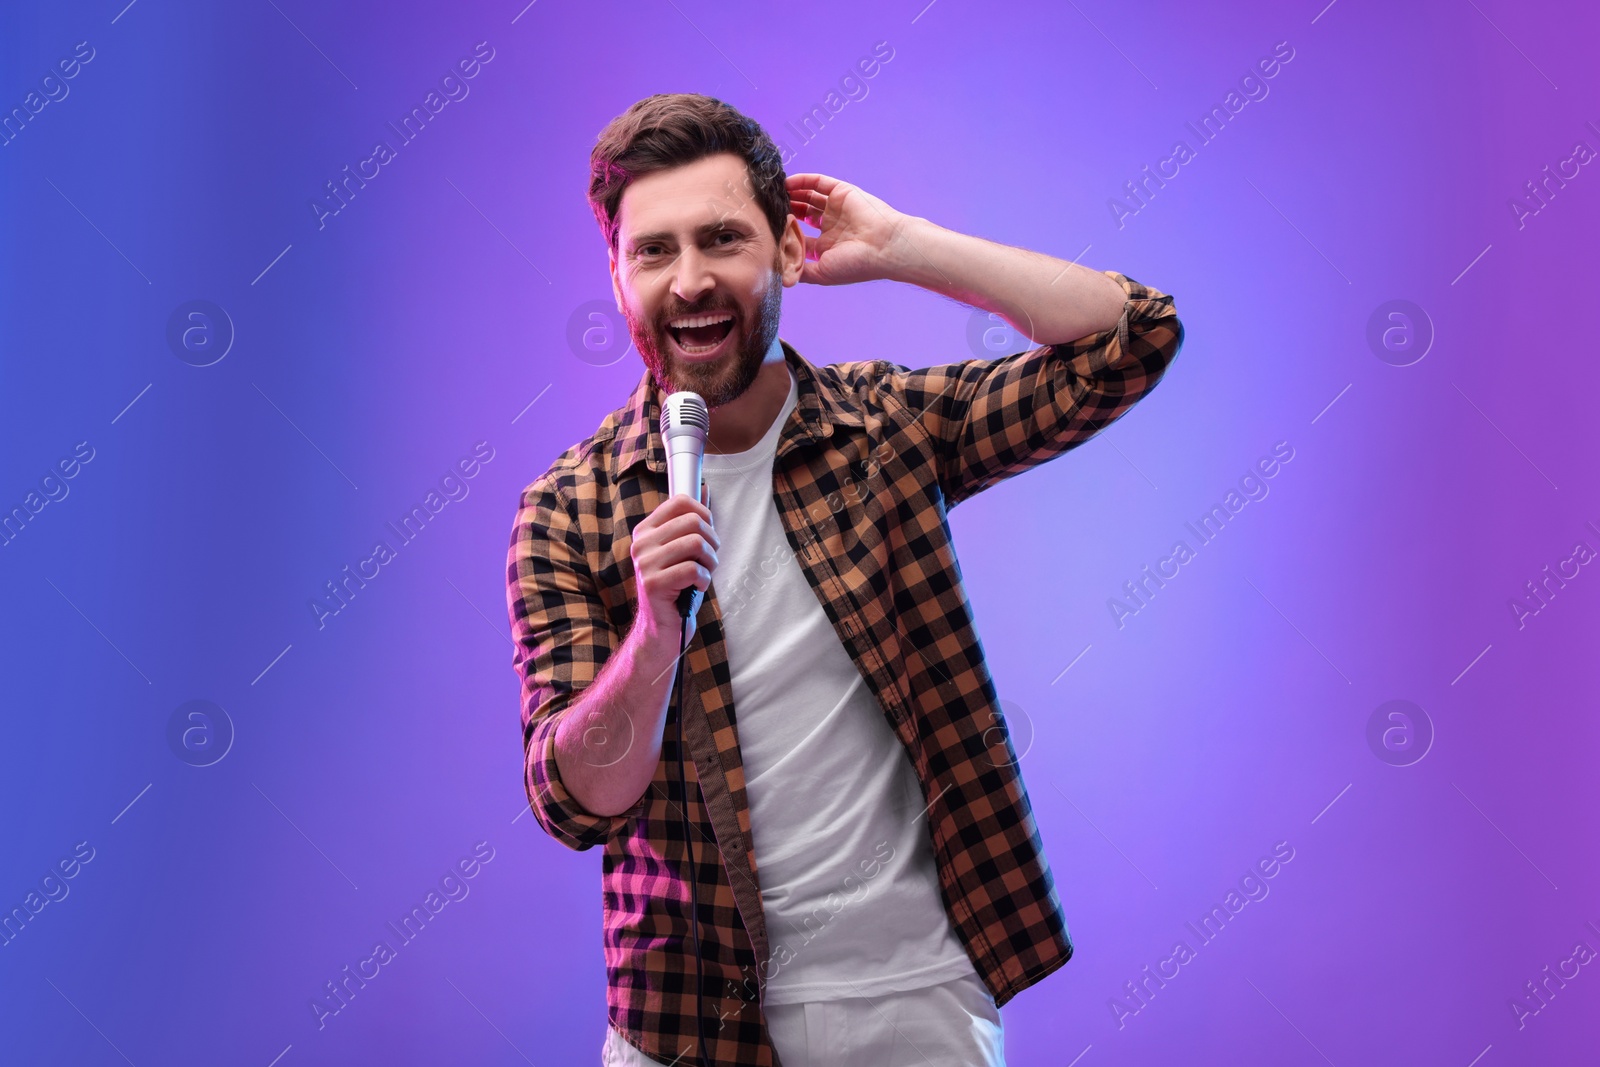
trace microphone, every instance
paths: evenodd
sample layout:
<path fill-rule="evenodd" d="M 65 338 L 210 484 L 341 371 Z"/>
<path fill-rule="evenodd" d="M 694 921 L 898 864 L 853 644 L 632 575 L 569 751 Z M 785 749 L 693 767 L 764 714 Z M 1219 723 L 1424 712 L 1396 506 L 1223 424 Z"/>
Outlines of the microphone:
<path fill-rule="evenodd" d="M 665 450 L 668 479 L 668 495 L 686 495 L 696 500 L 700 499 L 705 444 L 709 429 L 709 411 L 702 397 L 692 392 L 680 391 L 666 395 L 661 412 L 660 431 Z M 686 618 L 697 610 L 704 591 L 689 585 L 680 591 L 677 601 L 680 616 Z"/>

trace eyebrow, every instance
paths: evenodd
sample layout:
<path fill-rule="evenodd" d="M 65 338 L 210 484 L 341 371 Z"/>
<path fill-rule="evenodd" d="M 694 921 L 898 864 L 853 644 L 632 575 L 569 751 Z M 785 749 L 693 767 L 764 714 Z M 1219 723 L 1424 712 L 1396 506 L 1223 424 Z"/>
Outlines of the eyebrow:
<path fill-rule="evenodd" d="M 705 237 L 725 229 L 736 229 L 747 233 L 751 232 L 751 227 L 745 220 L 732 216 L 720 220 L 704 223 L 694 230 L 695 237 Z M 651 243 L 671 241 L 677 236 L 669 231 L 657 230 L 629 237 L 629 247 L 634 248 Z"/>

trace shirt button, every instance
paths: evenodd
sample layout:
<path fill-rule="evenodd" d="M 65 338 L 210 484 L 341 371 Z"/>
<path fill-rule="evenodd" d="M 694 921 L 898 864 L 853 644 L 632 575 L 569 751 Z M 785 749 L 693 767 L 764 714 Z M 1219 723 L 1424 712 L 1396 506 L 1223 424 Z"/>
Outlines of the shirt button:
<path fill-rule="evenodd" d="M 738 838 L 735 838 L 730 840 L 727 847 L 730 852 L 738 852 L 742 850 L 743 844 L 742 839 Z"/>

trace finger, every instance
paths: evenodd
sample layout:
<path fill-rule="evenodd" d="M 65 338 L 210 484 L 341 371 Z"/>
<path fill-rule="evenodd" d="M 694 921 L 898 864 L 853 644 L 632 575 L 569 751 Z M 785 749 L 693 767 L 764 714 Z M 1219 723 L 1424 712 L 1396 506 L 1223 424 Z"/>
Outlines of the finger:
<path fill-rule="evenodd" d="M 648 592 L 654 592 L 681 589 L 695 572 L 703 572 L 708 581 L 716 567 L 715 556 L 688 555 L 674 558 L 662 558 L 656 561 L 645 577 Z"/>
<path fill-rule="evenodd" d="M 720 550 L 721 544 L 720 537 L 711 525 L 703 520 L 698 520 L 680 527 L 675 527 L 670 531 L 670 535 L 666 540 L 670 542 L 682 539 L 689 539 L 703 542 L 708 545 L 714 550 Z"/>
<path fill-rule="evenodd" d="M 826 212 L 827 204 L 827 197 L 818 195 L 799 198 L 791 196 L 790 205 L 790 211 L 801 221 L 816 228 L 820 228 L 820 223 Z"/>
<path fill-rule="evenodd" d="M 686 496 L 674 495 L 653 510 L 633 528 L 634 543 L 643 545 L 671 538 L 673 529 L 682 529 L 672 525 L 685 519 L 691 528 L 702 520 L 709 530 L 711 522 L 710 512 L 705 505 Z"/>
<path fill-rule="evenodd" d="M 697 536 L 688 536 L 665 543 L 647 546 L 640 552 L 635 560 L 635 566 L 641 578 L 653 584 L 662 572 L 687 561 L 694 562 L 711 570 L 716 570 L 720 557 L 704 538 Z"/>
<path fill-rule="evenodd" d="M 648 533 L 648 539 L 656 543 L 661 543 L 691 534 L 699 534 L 709 541 L 717 539 L 718 535 L 702 510 L 671 516 L 658 524 L 654 530 Z"/>
<path fill-rule="evenodd" d="M 711 580 L 711 574 L 698 563 L 686 562 L 663 571 L 661 577 L 664 588 L 680 590 L 691 585 L 702 591 L 707 589 Z"/>
<path fill-rule="evenodd" d="M 678 508 L 675 503 L 676 497 L 668 496 L 663 502 L 649 512 L 634 528 L 633 535 L 636 541 L 678 513 Z"/>
<path fill-rule="evenodd" d="M 680 514 L 697 516 L 709 527 L 713 525 L 713 516 L 707 504 L 701 501 L 693 501 L 684 496 L 685 507 Z"/>
<path fill-rule="evenodd" d="M 720 547 L 720 537 L 708 521 L 697 513 L 676 517 L 659 527 L 654 535 L 657 543 L 669 543 L 685 537 L 698 537 L 703 539 L 714 547 Z"/>
<path fill-rule="evenodd" d="M 668 498 L 650 514 L 658 524 L 680 515 L 692 513 L 701 515 L 709 521 L 710 515 L 706 505 L 685 494 L 674 494 Z"/>
<path fill-rule="evenodd" d="M 709 572 L 717 569 L 719 558 L 702 538 L 694 537 L 678 540 L 650 551 L 640 561 L 641 567 L 646 575 L 662 574 L 686 562 L 691 562 L 703 567 Z"/>
<path fill-rule="evenodd" d="M 816 190 L 825 195 L 833 189 L 839 183 L 837 179 L 818 173 L 801 173 L 788 175 L 786 179 L 786 187 L 792 197 L 797 191 Z"/>

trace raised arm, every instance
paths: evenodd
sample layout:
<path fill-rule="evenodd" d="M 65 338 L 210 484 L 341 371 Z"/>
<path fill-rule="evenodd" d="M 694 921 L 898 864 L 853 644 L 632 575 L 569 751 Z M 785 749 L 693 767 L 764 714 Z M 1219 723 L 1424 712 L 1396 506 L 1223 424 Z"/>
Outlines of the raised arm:
<path fill-rule="evenodd" d="M 1123 295 L 1120 314 L 1109 328 L 1071 342 L 1038 347 L 996 360 L 977 359 L 919 369 L 885 363 L 874 387 L 887 401 L 904 407 L 932 439 L 938 458 L 937 478 L 949 507 L 1000 481 L 1053 458 L 1081 444 L 1115 420 L 1155 387 L 1181 346 L 1184 331 L 1169 296 L 1109 270 L 1103 274 Z"/>
<path fill-rule="evenodd" d="M 856 186 L 825 175 L 807 173 L 788 177 L 791 212 L 821 233 L 805 237 L 806 259 L 800 281 L 828 285 L 881 279 L 908 282 L 999 315 L 1040 346 L 1000 360 L 974 360 L 917 370 L 887 362 L 875 366 L 876 388 L 886 403 L 898 403 L 915 417 L 934 442 L 941 488 L 949 506 L 1004 478 L 1069 450 L 1112 422 L 1155 386 L 1181 346 L 1183 331 L 1170 297 L 1113 271 L 1096 271 L 1058 258 L 957 233 L 898 211 Z"/>
<path fill-rule="evenodd" d="M 1043 345 L 1064 342 L 1107 330 L 1117 323 L 1125 296 L 1104 274 L 1056 257 L 959 233 L 897 210 L 858 187 L 827 175 L 806 173 L 787 178 L 791 212 L 820 231 L 816 237 L 806 236 L 801 282 L 830 285 L 882 279 L 909 283 L 1003 316 L 1023 335 Z"/>

